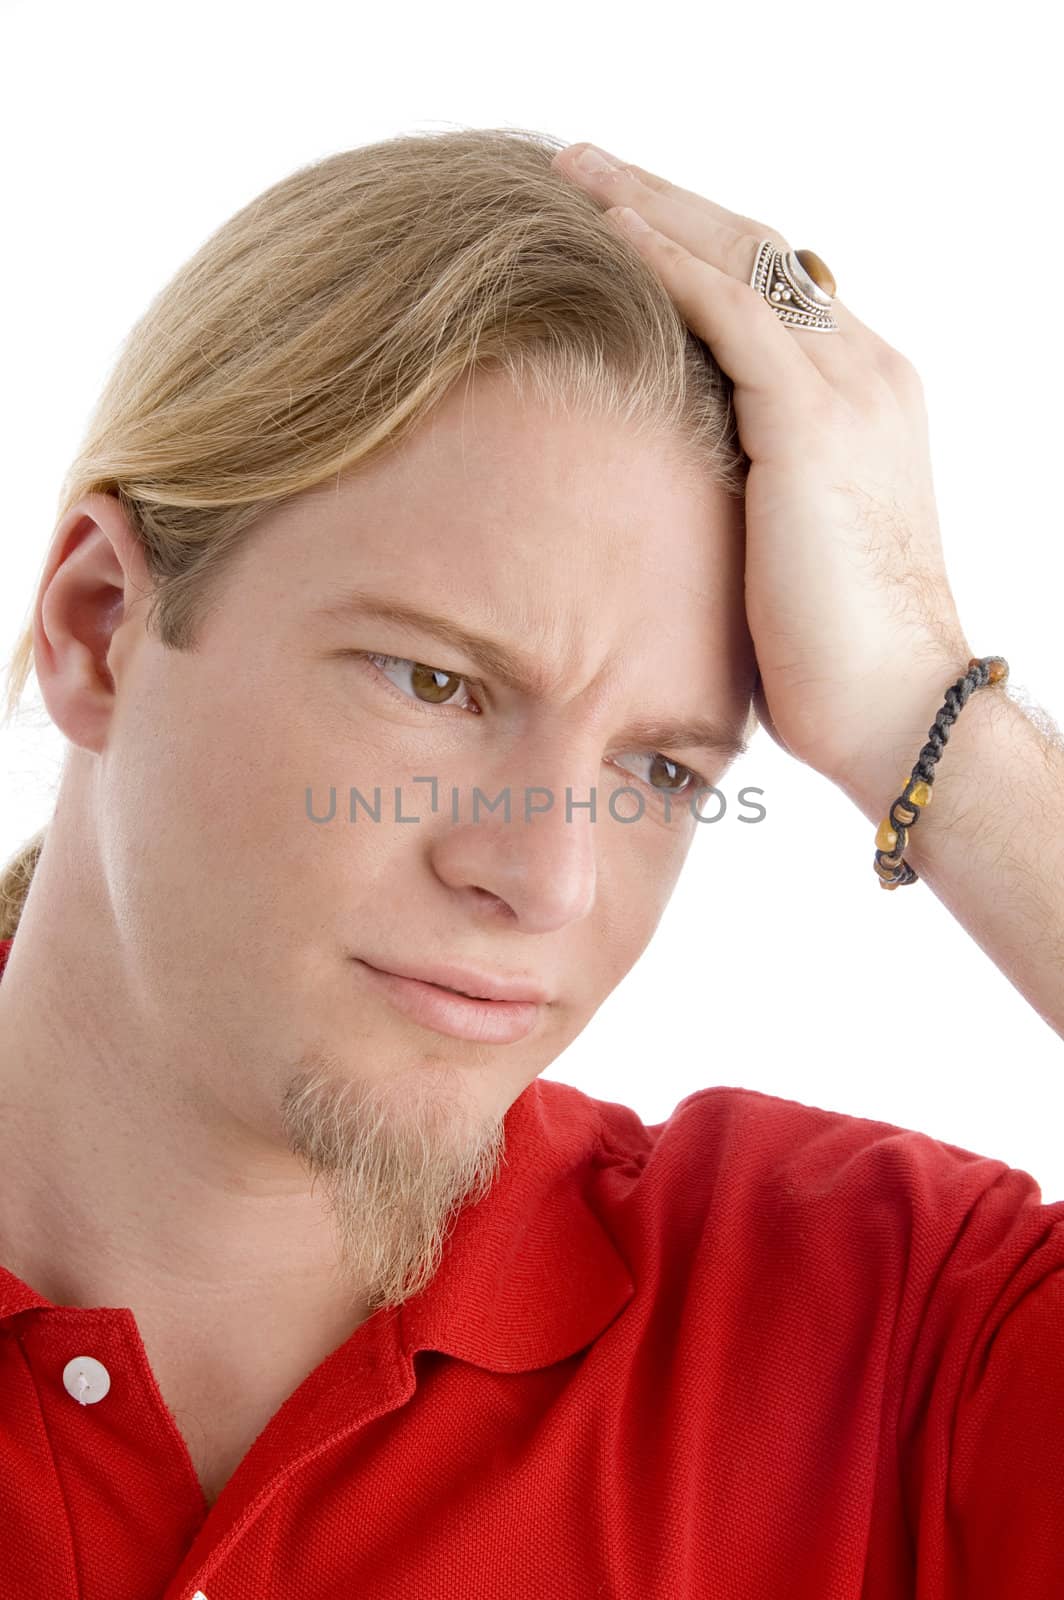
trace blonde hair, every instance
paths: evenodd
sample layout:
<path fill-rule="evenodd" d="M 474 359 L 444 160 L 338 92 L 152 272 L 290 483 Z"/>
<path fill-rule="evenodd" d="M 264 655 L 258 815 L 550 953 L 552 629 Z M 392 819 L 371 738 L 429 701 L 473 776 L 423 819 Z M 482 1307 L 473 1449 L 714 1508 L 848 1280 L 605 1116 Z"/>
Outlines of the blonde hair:
<path fill-rule="evenodd" d="M 656 273 L 602 216 L 601 207 L 549 164 L 566 142 L 531 130 L 460 127 L 440 133 L 406 134 L 323 157 L 282 178 L 223 223 L 159 292 L 126 338 L 60 490 L 58 518 L 89 492 L 117 497 L 141 546 L 153 587 L 144 625 L 167 647 L 194 651 L 197 630 L 229 564 L 265 514 L 282 502 L 402 441 L 463 375 L 479 370 L 508 372 L 518 394 L 623 420 L 644 434 L 673 440 L 679 460 L 698 463 L 730 497 L 742 497 L 749 464 L 738 440 L 730 380 L 686 325 Z M 0 872 L 0 938 L 13 937 L 47 831 L 47 825 Z M 9 660 L 6 720 L 15 714 L 33 668 L 32 614 Z"/>

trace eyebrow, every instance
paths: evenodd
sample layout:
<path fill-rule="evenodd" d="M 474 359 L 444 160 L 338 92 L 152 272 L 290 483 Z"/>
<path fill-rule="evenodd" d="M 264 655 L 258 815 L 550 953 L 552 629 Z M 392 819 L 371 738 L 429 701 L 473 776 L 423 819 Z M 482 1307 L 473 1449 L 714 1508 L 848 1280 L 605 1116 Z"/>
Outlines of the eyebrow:
<path fill-rule="evenodd" d="M 355 588 L 346 590 L 338 599 L 320 608 L 315 614 L 336 619 L 372 619 L 433 637 L 477 663 L 477 668 L 531 698 L 545 701 L 557 687 L 558 679 L 543 663 L 497 638 L 468 629 L 446 615 L 415 606 L 397 597 Z M 733 757 L 746 753 L 749 742 L 712 718 L 678 719 L 653 717 L 639 719 L 628 725 L 624 737 L 637 745 L 656 749 L 692 748 Z"/>

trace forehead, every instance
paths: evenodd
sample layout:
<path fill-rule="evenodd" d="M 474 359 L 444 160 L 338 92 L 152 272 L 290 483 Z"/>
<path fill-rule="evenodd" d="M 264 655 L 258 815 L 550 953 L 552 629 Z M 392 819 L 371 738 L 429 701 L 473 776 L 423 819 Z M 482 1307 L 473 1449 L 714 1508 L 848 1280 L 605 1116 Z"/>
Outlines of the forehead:
<path fill-rule="evenodd" d="M 559 706 L 581 696 L 589 712 L 621 698 L 649 711 L 726 716 L 749 690 L 751 656 L 743 600 L 744 539 L 741 503 L 727 496 L 668 437 L 647 437 L 625 423 L 555 410 L 516 398 L 507 382 L 453 394 L 406 439 L 289 503 L 279 521 L 285 552 L 262 580 L 270 591 L 254 611 L 276 607 L 298 628 L 306 617 L 336 626 L 356 618 L 355 597 L 381 596 L 433 614 L 519 651 L 527 684 Z M 419 634 L 369 624 L 364 615 L 345 636 L 359 647 L 408 656 L 448 670 L 474 672 L 485 663 L 462 649 L 456 630 L 452 648 L 434 647 Z"/>
<path fill-rule="evenodd" d="M 509 382 L 496 375 L 457 387 L 405 440 L 303 497 L 326 541 L 318 546 L 324 561 L 358 564 L 360 578 L 370 564 L 382 579 L 408 579 L 465 593 L 472 584 L 489 607 L 505 607 L 510 621 L 534 629 L 544 607 L 561 604 L 563 617 L 614 616 L 622 625 L 666 607 L 712 606 L 730 593 L 743 544 L 741 505 L 719 488 L 681 442 L 667 434 L 647 435 L 630 423 L 551 408 L 515 396 Z"/>

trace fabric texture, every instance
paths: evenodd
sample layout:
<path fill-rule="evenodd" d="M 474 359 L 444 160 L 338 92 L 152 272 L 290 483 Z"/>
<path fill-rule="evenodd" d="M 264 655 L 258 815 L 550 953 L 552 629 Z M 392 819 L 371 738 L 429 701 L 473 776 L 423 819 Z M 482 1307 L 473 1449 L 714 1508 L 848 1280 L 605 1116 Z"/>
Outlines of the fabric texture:
<path fill-rule="evenodd" d="M 1047 1205 L 1030 1174 L 920 1133 L 735 1087 L 708 1087 L 681 1100 L 665 1122 L 647 1126 L 632 1109 L 539 1077 L 507 1112 L 505 1164 L 487 1197 L 460 1212 L 439 1272 L 415 1301 L 371 1317 L 304 1380 L 265 1427 L 209 1511 L 128 1308 L 55 1306 L 0 1266 L 0 1591 L 6 1600 L 407 1600 L 683 1600 L 1060 1600 L 1064 1593 L 1064 1201 Z M 111 1388 L 96 1404 L 80 1405 L 62 1382 L 67 1362 L 88 1355 L 106 1366 Z"/>

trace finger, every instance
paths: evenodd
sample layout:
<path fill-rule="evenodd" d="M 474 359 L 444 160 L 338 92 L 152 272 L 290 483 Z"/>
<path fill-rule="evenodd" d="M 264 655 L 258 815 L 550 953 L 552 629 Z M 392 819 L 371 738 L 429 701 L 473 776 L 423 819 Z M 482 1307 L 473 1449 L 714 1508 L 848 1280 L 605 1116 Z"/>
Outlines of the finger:
<path fill-rule="evenodd" d="M 741 218 L 701 196 L 682 189 L 626 163 L 612 170 L 589 172 L 576 165 L 571 153 L 587 147 L 572 145 L 555 158 L 554 164 L 606 207 L 632 206 L 647 222 L 711 264 L 749 283 L 757 245 L 751 248 L 751 237 L 770 238 L 783 251 L 790 247 L 782 235 L 747 218 Z"/>
<path fill-rule="evenodd" d="M 755 233 L 763 226 L 756 220 L 734 212 L 701 194 L 684 188 L 659 175 L 632 163 L 617 161 L 619 169 L 635 178 L 649 189 L 700 210 L 704 210 L 715 216 L 718 221 L 731 227 L 737 232 Z M 574 158 L 590 147 L 586 141 L 567 146 L 553 158 L 552 165 L 568 174 L 583 177 L 581 171 L 573 166 Z M 770 236 L 771 230 L 766 229 L 759 237 Z"/>
<path fill-rule="evenodd" d="M 684 244 L 647 224 L 643 229 L 629 227 L 621 207 L 605 212 L 607 218 L 656 270 L 688 326 L 709 345 L 720 365 L 737 386 L 769 399 L 778 398 L 782 385 L 790 389 L 792 407 L 794 395 L 810 394 L 825 381 L 766 301 L 750 285 L 688 250 Z"/>
<path fill-rule="evenodd" d="M 588 147 L 582 144 L 567 147 L 551 162 L 605 207 L 631 206 L 655 229 L 678 242 L 692 254 L 749 285 L 760 241 L 768 237 L 784 253 L 791 245 L 776 229 L 735 213 L 630 163 L 604 172 L 586 173 L 574 164 L 573 155 Z M 877 371 L 880 355 L 877 337 L 836 298 L 830 307 L 840 330 L 830 335 L 787 326 L 788 337 L 798 345 L 826 379 L 838 388 L 863 387 L 869 373 Z"/>

